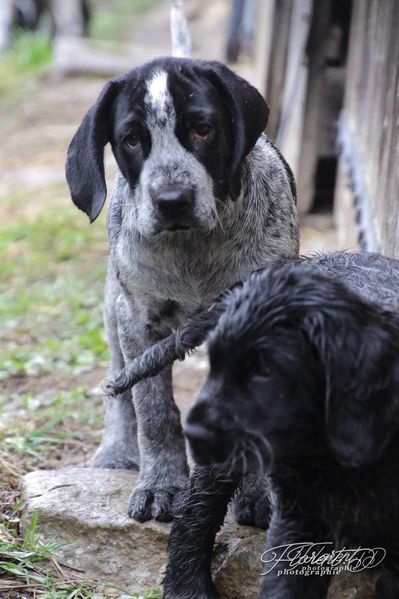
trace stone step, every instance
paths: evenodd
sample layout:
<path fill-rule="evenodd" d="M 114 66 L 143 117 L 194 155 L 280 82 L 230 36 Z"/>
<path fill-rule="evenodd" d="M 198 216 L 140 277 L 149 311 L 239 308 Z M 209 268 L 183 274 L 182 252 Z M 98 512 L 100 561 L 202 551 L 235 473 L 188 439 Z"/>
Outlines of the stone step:
<path fill-rule="evenodd" d="M 38 537 L 43 543 L 55 540 L 62 545 L 56 552 L 60 564 L 70 569 L 71 575 L 77 574 L 98 583 L 100 591 L 109 597 L 160 587 L 167 556 L 166 551 L 170 525 L 153 521 L 139 524 L 126 515 L 129 496 L 137 478 L 137 473 L 120 470 L 103 470 L 88 468 L 66 468 L 61 470 L 38 471 L 27 474 L 21 481 L 23 506 L 21 518 L 22 533 L 27 530 L 35 510 L 39 510 Z M 262 568 L 261 558 L 265 545 L 265 531 L 236 525 L 229 514 L 215 545 L 213 572 L 216 585 L 223 599 L 256 599 Z M 335 579 L 329 594 L 329 599 L 369 599 L 373 596 L 368 581 L 360 575 L 345 576 L 341 575 Z"/>

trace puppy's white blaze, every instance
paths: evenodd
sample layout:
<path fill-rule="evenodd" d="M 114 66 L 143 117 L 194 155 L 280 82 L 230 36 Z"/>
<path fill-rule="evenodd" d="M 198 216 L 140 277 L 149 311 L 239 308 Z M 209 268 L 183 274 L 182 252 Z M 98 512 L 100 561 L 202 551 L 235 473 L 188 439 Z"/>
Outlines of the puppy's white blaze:
<path fill-rule="evenodd" d="M 165 108 L 166 101 L 169 93 L 167 85 L 168 75 L 166 71 L 160 70 L 154 73 L 154 75 L 147 84 L 147 86 L 149 97 L 149 101 L 153 107 L 162 110 Z"/>

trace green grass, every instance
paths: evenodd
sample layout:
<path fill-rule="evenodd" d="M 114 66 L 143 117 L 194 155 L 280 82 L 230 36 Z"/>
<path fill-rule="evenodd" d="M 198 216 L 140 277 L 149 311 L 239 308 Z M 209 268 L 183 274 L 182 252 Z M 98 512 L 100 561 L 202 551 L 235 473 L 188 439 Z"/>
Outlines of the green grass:
<path fill-rule="evenodd" d="M 56 559 L 56 542 L 43 545 L 35 538 L 35 524 L 29 537 L 21 538 L 18 527 L 19 505 L 14 505 L 18 495 L 17 480 L 26 472 L 39 468 L 53 468 L 66 463 L 82 463 L 85 455 L 91 455 L 99 441 L 103 417 L 102 398 L 90 396 L 88 385 L 75 383 L 79 373 L 105 364 L 108 353 L 103 333 L 102 312 L 103 289 L 108 251 L 103 217 L 93 226 L 68 202 L 64 185 L 53 185 L 34 191 L 13 192 L 1 200 L 5 216 L 0 221 L 0 374 L 9 389 L 0 394 L 0 504 L 6 507 L 0 526 L 0 595 L 8 599 L 17 595 L 50 599 L 98 599 L 115 595 L 127 599 L 161 597 L 160 592 L 131 595 L 113 588 L 98 594 L 93 581 L 61 576 Z M 69 390 L 60 391 L 60 385 Z"/>
<path fill-rule="evenodd" d="M 0 359 L 0 379 L 13 375 L 36 375 L 65 369 L 77 373 L 89 370 L 95 365 L 106 361 L 108 353 L 103 331 L 102 314 L 102 300 L 106 263 L 107 248 L 103 221 L 90 226 L 81 213 L 66 205 L 53 210 L 51 206 L 31 217 L 18 218 L 11 224 L 4 222 L 0 224 L 0 341 L 3 348 Z M 54 186 L 47 192 L 54 197 L 50 200 L 56 205 L 58 188 Z M 33 195 L 25 194 L 25 205 L 35 200 Z M 2 199 L 6 204 L 15 202 L 14 195 Z"/>
<path fill-rule="evenodd" d="M 11 514 L 14 527 L 5 525 L 0 523 L 0 592 L 2 597 L 7 591 L 12 596 L 24 596 L 41 597 L 41 599 L 101 599 L 111 595 L 116 596 L 116 591 L 120 599 L 161 599 L 163 594 L 158 589 L 142 594 L 128 594 L 122 590 L 110 585 L 109 589 L 110 593 L 104 592 L 100 594 L 96 592 L 96 582 L 88 580 L 83 581 L 66 573 L 57 561 L 57 551 L 61 546 L 56 540 L 46 543 L 42 543 L 37 533 L 40 516 L 40 511 L 36 509 L 25 533 L 22 537 L 15 532 L 15 526 L 18 521 L 17 511 Z"/>
<path fill-rule="evenodd" d="M 98 599 L 115 596 L 125 599 L 158 599 L 163 596 L 159 590 L 131 595 L 112 587 L 99 594 L 93 581 L 63 575 L 56 557 L 57 541 L 41 545 L 36 533 L 39 515 L 35 516 L 26 535 L 22 539 L 18 526 L 19 511 L 17 481 L 21 475 L 36 468 L 55 468 L 68 459 L 75 463 L 92 452 L 99 439 L 102 426 L 102 398 L 90 396 L 88 387 L 72 385 L 67 392 L 58 390 L 63 377 L 68 388 L 68 381 L 83 371 L 105 364 L 108 352 L 103 335 L 102 302 L 107 253 L 104 217 L 91 227 L 84 216 L 66 202 L 64 186 L 54 185 L 40 191 L 16 192 L 2 198 L 2 206 L 8 216 L 0 221 L 0 375 L 6 385 L 15 380 L 15 391 L 0 392 L 0 472 L 3 480 L 0 490 L 0 504 L 7 506 L 0 522 L 0 596 L 9 599 L 19 593 L 25 597 L 45 599 Z M 57 387 L 51 389 L 54 379 Z"/>
<path fill-rule="evenodd" d="M 19 411 L 10 410 L 6 402 L 2 402 L 0 397 L 0 419 L 4 428 L 0 432 L 0 441 L 5 449 L 13 451 L 17 460 L 20 454 L 33 458 L 33 463 L 42 461 L 44 456 L 39 454 L 48 453 L 57 454 L 67 450 L 68 446 L 73 455 L 74 446 L 80 446 L 91 439 L 93 444 L 98 441 L 102 424 L 102 416 L 98 401 L 89 396 L 87 387 L 82 386 L 66 392 L 58 392 L 43 394 L 26 394 L 22 396 L 15 394 L 8 398 L 9 401 L 19 405 Z"/>
<path fill-rule="evenodd" d="M 123 39 L 131 41 L 132 34 L 131 33 L 135 18 L 144 12 L 150 10 L 160 3 L 160 0 L 116 0 L 104 3 L 98 0 L 93 3 L 93 11 L 92 20 L 90 24 L 90 37 L 97 40 L 119 41 Z"/>
<path fill-rule="evenodd" d="M 91 394 L 91 388 L 98 383 L 97 375 L 109 360 L 102 319 L 103 290 L 108 249 L 105 232 L 104 215 L 91 227 L 85 216 L 72 207 L 65 184 L 43 184 L 40 188 L 16 188 L 0 198 L 0 511 L 0 597 L 6 599 L 21 597 L 32 599 L 101 599 L 112 595 L 124 599 L 159 599 L 163 594 L 158 590 L 132 595 L 112 587 L 98 594 L 95 582 L 71 574 L 57 562 L 57 540 L 42 544 L 37 533 L 40 514 L 36 512 L 26 534 L 21 536 L 19 525 L 20 504 L 18 482 L 25 473 L 40 468 L 50 468 L 86 462 L 86 456 L 91 456 L 99 440 L 103 423 L 103 397 Z M 0 105 L 2 138 L 8 152 L 7 139 L 25 123 L 29 130 L 43 122 L 42 90 L 53 84 L 42 76 L 52 57 L 48 33 L 43 30 L 35 34 L 18 32 L 8 52 L 0 57 Z M 93 0 L 93 38 L 106 40 L 131 41 L 132 30 L 137 14 L 153 7 L 160 0 Z M 9 155 L 17 170 L 20 158 L 11 143 Z M 31 122 L 25 118 L 26 108 L 37 105 L 37 112 L 29 110 Z"/>
<path fill-rule="evenodd" d="M 47 32 L 39 31 L 35 33 L 30 33 L 21 31 L 16 34 L 9 50 L 0 59 L 0 96 L 8 94 L 14 91 L 20 85 L 22 91 L 28 92 L 35 83 L 33 76 L 38 74 L 50 61 L 52 55 L 49 37 Z"/>
<path fill-rule="evenodd" d="M 0 380 L 9 385 L 11 390 L 0 394 L 0 444 L 8 454 L 6 458 L 19 473 L 21 462 L 25 471 L 39 467 L 49 467 L 59 464 L 63 455 L 72 456 L 76 454 L 83 460 L 82 446 L 91 451 L 99 439 L 102 424 L 102 399 L 90 397 L 88 386 L 74 382 L 74 378 L 95 367 L 105 365 L 108 355 L 102 320 L 102 303 L 107 251 L 104 221 L 90 227 L 83 214 L 79 213 L 65 201 L 63 186 L 53 185 L 45 190 L 11 194 L 2 198 L 2 207 L 13 216 L 0 220 L 0 351 Z M 61 377 L 55 389 L 52 388 L 55 377 Z M 64 387 L 68 391 L 59 391 L 59 384 Z M 43 207 L 36 211 L 37 201 Z"/>

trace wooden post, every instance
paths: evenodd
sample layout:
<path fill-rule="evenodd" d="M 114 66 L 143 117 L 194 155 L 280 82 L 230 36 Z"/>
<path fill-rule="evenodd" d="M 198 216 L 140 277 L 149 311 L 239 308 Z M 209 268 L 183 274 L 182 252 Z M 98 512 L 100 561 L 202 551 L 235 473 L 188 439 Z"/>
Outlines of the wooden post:
<path fill-rule="evenodd" d="M 296 177 L 298 176 L 303 128 L 303 122 L 308 73 L 308 66 L 305 62 L 305 50 L 309 32 L 313 7 L 313 0 L 293 0 L 293 9 L 291 14 L 290 35 L 290 43 L 288 49 L 286 78 L 284 88 L 280 121 L 276 139 L 276 144 L 283 154 L 290 165 Z"/>

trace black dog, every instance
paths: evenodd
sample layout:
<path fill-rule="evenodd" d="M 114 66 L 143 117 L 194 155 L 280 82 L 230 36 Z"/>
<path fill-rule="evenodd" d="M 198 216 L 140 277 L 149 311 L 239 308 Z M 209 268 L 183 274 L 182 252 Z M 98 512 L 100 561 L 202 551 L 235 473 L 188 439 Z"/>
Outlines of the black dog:
<path fill-rule="evenodd" d="M 333 547 L 380 548 L 369 566 L 381 562 L 376 587 L 377 598 L 392 599 L 399 597 L 399 367 L 398 349 L 399 329 L 399 262 L 372 255 L 337 254 L 279 264 L 251 277 L 246 283 L 223 297 L 220 321 L 209 339 L 210 373 L 187 420 L 186 431 L 197 466 L 180 516 L 173 525 L 170 543 L 170 558 L 165 579 L 165 599 L 217 598 L 210 574 L 211 553 L 216 532 L 223 521 L 228 502 L 236 487 L 237 477 L 222 474 L 242 457 L 249 469 L 261 463 L 270 473 L 274 505 L 268 536 L 265 568 L 269 573 L 264 577 L 260 598 L 322 598 L 328 594 L 329 576 L 277 575 L 286 545 L 294 543 L 319 543 L 316 549 L 333 557 Z M 190 345 L 189 332 L 179 334 L 184 349 Z M 223 462 L 218 470 L 207 466 Z"/>

